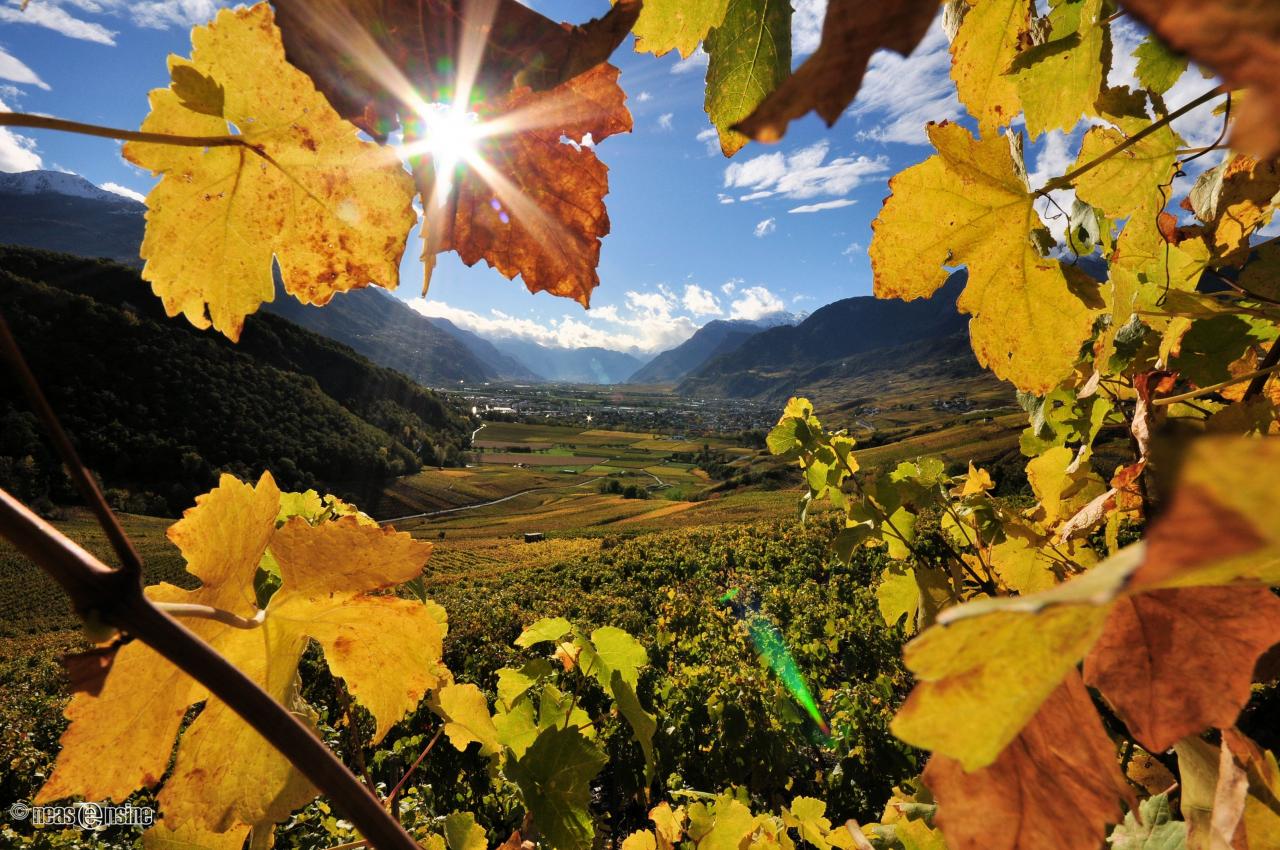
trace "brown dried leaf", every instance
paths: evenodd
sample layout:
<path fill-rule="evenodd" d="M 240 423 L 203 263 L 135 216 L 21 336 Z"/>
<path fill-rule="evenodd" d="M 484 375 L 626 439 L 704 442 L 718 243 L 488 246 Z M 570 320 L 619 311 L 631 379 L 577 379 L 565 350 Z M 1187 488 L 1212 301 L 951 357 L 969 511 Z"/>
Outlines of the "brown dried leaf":
<path fill-rule="evenodd" d="M 519 274 L 530 291 L 571 297 L 587 307 L 592 289 L 600 283 L 597 271 L 601 240 L 611 229 L 603 199 L 608 190 L 607 168 L 589 147 L 561 142 L 562 137 L 578 140 L 590 134 L 595 142 L 631 128 L 632 122 L 615 66 L 604 64 L 545 93 L 517 88 L 483 120 L 524 122 L 526 116 L 536 116 L 536 125 L 514 134 L 493 136 L 479 150 L 487 168 L 468 167 L 457 183 L 451 203 L 442 208 L 432 199 L 435 175 L 426 157 L 414 166 L 426 211 L 424 261 L 429 275 L 436 253 L 455 249 L 468 266 L 483 259 L 509 279 Z"/>
<path fill-rule="evenodd" d="M 307 72 L 339 113 L 381 139 L 406 115 L 406 97 L 412 93 L 430 102 L 450 99 L 457 89 L 460 69 L 473 63 L 476 70 L 473 89 L 477 98 L 495 103 L 520 84 L 539 91 L 552 88 L 604 62 L 630 31 L 640 11 L 640 0 L 618 0 L 606 15 L 579 26 L 557 23 L 516 0 L 277 0 L 274 5 L 289 62 Z"/>
<path fill-rule="evenodd" d="M 1114 748 L 1078 674 L 1071 673 L 992 765 L 967 773 L 957 761 L 935 753 L 924 770 L 923 779 L 939 803 L 936 820 L 951 850 L 1093 850 L 1102 845 L 1108 826 L 1122 817 L 1121 801 L 1133 802 L 1115 755 Z"/>
<path fill-rule="evenodd" d="M 1280 600 L 1268 588 L 1227 586 L 1159 590 L 1119 600 L 1111 611 L 1102 635 L 1085 660 L 1084 676 L 1089 685 L 1101 691 L 1138 741 L 1151 752 L 1163 752 L 1179 739 L 1212 727 L 1230 727 L 1249 698 L 1254 662 L 1280 638 Z"/>
<path fill-rule="evenodd" d="M 1280 65 L 1280 5 L 1273 0 L 1121 0 L 1121 4 L 1177 50 L 1217 73 L 1230 89 L 1247 89 L 1247 95 L 1237 114 L 1231 148 L 1266 156 L 1280 154 L 1280 76 L 1275 71 Z"/>
<path fill-rule="evenodd" d="M 790 121 L 816 110 L 829 126 L 836 121 L 857 94 L 871 56 L 879 49 L 891 49 L 905 56 L 911 52 L 925 36 L 938 8 L 938 0 L 884 0 L 874 3 L 840 2 L 828 3 L 820 47 L 734 129 L 758 141 L 774 142 L 782 138 Z"/>

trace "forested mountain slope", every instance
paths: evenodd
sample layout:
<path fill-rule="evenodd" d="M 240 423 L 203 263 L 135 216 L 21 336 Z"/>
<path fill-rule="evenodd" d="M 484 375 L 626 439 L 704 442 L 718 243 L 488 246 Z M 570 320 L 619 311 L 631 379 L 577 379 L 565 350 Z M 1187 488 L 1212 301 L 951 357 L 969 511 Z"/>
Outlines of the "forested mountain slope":
<path fill-rule="evenodd" d="M 132 510 L 173 513 L 212 485 L 222 470 L 253 478 L 269 467 L 284 488 L 324 487 L 355 498 L 374 493 L 390 477 L 433 464 L 459 461 L 472 424 L 458 409 L 401 374 L 374 364 L 349 349 L 270 314 L 250 317 L 239 345 L 164 315 L 160 304 L 134 270 L 109 263 L 26 249 L 0 248 L 0 307 L 52 403 L 91 466 Z M 29 498 L 70 496 L 43 433 L 6 371 L 0 377 L 0 485 Z"/>

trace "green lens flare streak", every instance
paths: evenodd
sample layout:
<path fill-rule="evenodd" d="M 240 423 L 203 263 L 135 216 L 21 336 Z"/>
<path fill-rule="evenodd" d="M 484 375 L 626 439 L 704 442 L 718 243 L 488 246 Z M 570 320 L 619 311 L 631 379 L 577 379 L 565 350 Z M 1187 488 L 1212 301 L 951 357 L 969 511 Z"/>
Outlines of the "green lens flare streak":
<path fill-rule="evenodd" d="M 721 597 L 720 603 L 731 604 L 738 614 L 746 619 L 749 633 L 757 651 L 777 676 L 795 700 L 809 715 L 825 735 L 829 735 L 830 729 L 822 715 L 802 673 L 786 646 L 783 636 L 776 626 L 765 617 L 756 612 L 748 610 L 736 601 L 740 589 L 734 587 Z"/>

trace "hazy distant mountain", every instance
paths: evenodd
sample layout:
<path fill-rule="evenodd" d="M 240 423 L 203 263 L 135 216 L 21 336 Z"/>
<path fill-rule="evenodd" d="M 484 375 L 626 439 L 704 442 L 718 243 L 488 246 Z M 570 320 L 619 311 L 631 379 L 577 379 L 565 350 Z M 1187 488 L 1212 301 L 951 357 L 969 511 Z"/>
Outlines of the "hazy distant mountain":
<path fill-rule="evenodd" d="M 510 381 L 538 381 L 546 379 L 524 365 L 515 358 L 503 353 L 490 341 L 473 332 L 460 328 L 449 320 L 441 317 L 428 317 L 430 322 L 459 341 L 474 355 L 491 368 L 499 379 Z"/>
<path fill-rule="evenodd" d="M 954 305 L 967 277 L 963 271 L 955 273 L 930 299 L 912 301 L 882 300 L 867 296 L 844 299 L 818 309 L 798 325 L 772 328 L 751 336 L 749 344 L 740 343 L 732 352 L 719 354 L 685 377 L 676 388 L 681 394 L 710 397 L 781 398 L 807 384 L 844 379 L 852 380 L 872 371 L 891 372 L 919 366 L 928 371 L 933 360 L 937 377 L 943 380 L 982 371 L 967 346 L 954 344 L 967 335 L 968 317 L 958 312 Z"/>
<path fill-rule="evenodd" d="M 643 361 L 631 354 L 594 347 L 582 348 L 553 348 L 522 340 L 508 339 L 492 339 L 492 344 L 549 381 L 604 384 L 621 383 L 643 365 Z"/>
<path fill-rule="evenodd" d="M 135 267 L 142 266 L 138 251 L 143 236 L 145 207 L 142 203 L 102 189 L 77 175 L 54 171 L 37 170 L 17 173 L 0 173 L 0 243 L 9 243 L 97 258 L 102 257 Z"/>
<path fill-rule="evenodd" d="M 639 384 L 663 384 L 676 382 L 717 356 L 728 354 L 736 350 L 748 339 L 765 329 L 760 323 L 742 320 L 714 320 L 698 329 L 688 340 L 676 347 L 663 352 L 628 378 L 628 383 Z"/>

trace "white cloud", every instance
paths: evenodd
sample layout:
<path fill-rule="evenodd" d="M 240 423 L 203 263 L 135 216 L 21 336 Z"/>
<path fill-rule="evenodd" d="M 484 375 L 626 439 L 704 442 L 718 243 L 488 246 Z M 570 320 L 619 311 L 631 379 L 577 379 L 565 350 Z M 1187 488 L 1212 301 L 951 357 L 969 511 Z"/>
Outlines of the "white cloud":
<path fill-rule="evenodd" d="M 935 21 L 926 36 L 909 58 L 890 50 L 882 50 L 873 55 L 858 95 L 849 111 L 855 117 L 876 121 L 875 126 L 858 132 L 858 139 L 909 144 L 928 144 L 924 129 L 928 121 L 956 120 L 963 114 L 949 76 L 951 61 L 948 42 L 939 21 Z"/>
<path fill-rule="evenodd" d="M 20 84 L 33 85 L 44 90 L 49 90 L 50 86 L 40 78 L 37 73 L 17 58 L 0 48 L 0 79 L 6 79 Z"/>
<path fill-rule="evenodd" d="M 865 254 L 865 248 L 859 241 L 853 241 L 843 250 L 842 255 L 852 258 Z"/>
<path fill-rule="evenodd" d="M 640 91 L 636 97 L 637 102 L 642 103 L 648 102 L 652 100 L 653 96 L 650 92 L 646 91 Z"/>
<path fill-rule="evenodd" d="M 730 310 L 730 318 L 737 319 L 755 320 L 785 309 L 785 302 L 763 286 L 754 286 L 740 290 L 737 298 L 732 302 Z"/>
<path fill-rule="evenodd" d="M 0 22 L 23 23 L 45 27 L 71 38 L 114 46 L 117 32 L 101 23 L 85 20 L 76 14 L 109 16 L 128 20 L 136 26 L 153 29 L 185 28 L 209 21 L 221 6 L 228 5 L 224 0 L 32 0 L 23 11 L 22 0 L 0 0 Z"/>
<path fill-rule="evenodd" d="M 145 202 L 145 195 L 132 189 L 113 182 L 100 183 L 100 188 L 113 193 L 141 202 Z"/>
<path fill-rule="evenodd" d="M 34 139 L 14 133 L 6 128 L 0 127 L 0 172 L 17 172 L 38 169 L 43 165 L 42 159 L 36 149 L 36 143 Z M 0 111 L 9 111 L 9 107 L 0 100 Z"/>
<path fill-rule="evenodd" d="M 705 308 L 714 306 L 715 314 L 722 312 L 711 293 L 694 285 L 686 286 L 683 298 L 678 297 L 667 287 L 660 285 L 657 291 L 642 292 L 633 290 L 625 293 L 623 304 L 592 308 L 580 317 L 568 316 L 546 322 L 519 317 L 494 309 L 484 314 L 432 299 L 418 298 L 408 302 L 411 307 L 426 316 L 445 318 L 466 329 L 492 338 L 514 338 L 556 347 L 577 348 L 595 346 L 611 349 L 654 353 L 668 349 L 685 341 L 697 330 L 698 325 L 690 316 L 678 314 L 681 308 L 696 315 L 711 315 L 707 312 L 695 313 L 694 307 Z"/>
<path fill-rule="evenodd" d="M 722 293 L 726 295 L 730 295 L 734 292 L 737 285 L 743 282 L 741 279 L 733 279 L 722 284 L 720 288 Z"/>
<path fill-rule="evenodd" d="M 689 57 L 677 61 L 671 68 L 671 74 L 682 74 L 700 70 L 709 64 L 709 56 L 700 44 L 696 49 Z"/>
<path fill-rule="evenodd" d="M 825 163 L 830 144 L 824 140 L 786 154 L 776 152 L 760 155 L 746 161 L 730 164 L 724 171 L 724 186 L 753 192 L 770 191 L 788 199 L 807 199 L 823 195 L 832 196 L 845 195 L 861 184 L 865 178 L 885 173 L 890 169 L 887 157 L 837 157 Z"/>
<path fill-rule="evenodd" d="M 21 7 L 21 0 L 8 0 L 7 5 L 0 5 L 0 22 L 33 25 L 48 28 L 67 37 L 109 45 L 114 45 L 116 32 L 101 25 L 75 17 L 51 0 L 39 0 L 29 3 L 24 11 Z"/>
<path fill-rule="evenodd" d="M 657 122 L 660 129 L 664 131 L 672 131 L 673 126 L 674 113 L 667 112 L 660 115 Z"/>
<path fill-rule="evenodd" d="M 776 231 L 776 219 L 771 217 L 761 221 L 754 227 L 754 236 L 758 238 L 762 238 L 771 234 Z"/>
<path fill-rule="evenodd" d="M 789 213 L 796 214 L 815 213 L 828 210 L 843 208 L 855 204 L 855 199 L 838 199 L 798 206 L 788 210 Z"/>
<path fill-rule="evenodd" d="M 730 196 L 726 195 L 722 193 L 718 193 L 718 199 L 720 204 L 731 204 L 735 203 L 735 199 Z"/>
<path fill-rule="evenodd" d="M 695 284 L 687 284 L 685 288 L 682 302 L 685 310 L 697 317 L 708 315 L 721 315 L 723 311 L 718 300 L 713 293 Z"/>
<path fill-rule="evenodd" d="M 706 128 L 698 132 L 696 139 L 705 145 L 708 156 L 714 156 L 721 153 L 718 131 L 714 127 Z"/>
<path fill-rule="evenodd" d="M 754 192 L 743 195 L 738 198 L 739 201 L 746 202 L 763 199 L 772 196 L 774 192 L 767 190 L 761 190 L 763 191 Z"/>
<path fill-rule="evenodd" d="M 801 56 L 811 53 L 816 50 L 820 43 L 823 23 L 828 0 L 794 0 L 791 27 L 792 48 L 794 55 Z"/>
<path fill-rule="evenodd" d="M 127 7 L 131 19 L 139 26 L 156 29 L 166 29 L 171 27 L 184 28 L 209 21 L 224 3 L 213 0 L 148 0 L 148 2 L 128 2 L 115 4 Z"/>

